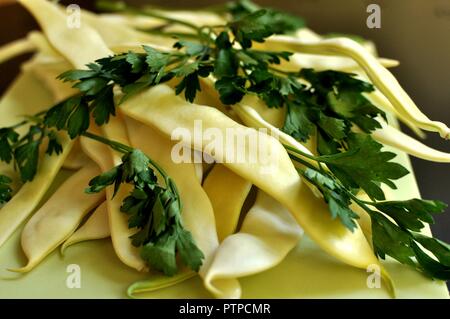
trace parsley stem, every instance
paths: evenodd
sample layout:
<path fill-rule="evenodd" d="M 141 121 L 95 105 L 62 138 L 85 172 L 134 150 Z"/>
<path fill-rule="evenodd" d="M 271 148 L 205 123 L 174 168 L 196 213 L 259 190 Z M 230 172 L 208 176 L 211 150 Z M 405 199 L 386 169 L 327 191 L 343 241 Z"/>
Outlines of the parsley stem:
<path fill-rule="evenodd" d="M 316 170 L 317 170 L 317 167 L 315 167 L 310 163 L 309 162 L 294 155 L 290 153 L 288 153 L 290 158 L 303 165 L 311 169 Z"/>
<path fill-rule="evenodd" d="M 26 116 L 26 119 L 14 125 L 9 127 L 11 129 L 15 129 L 27 124 L 31 121 L 29 120 L 32 119 L 34 120 L 43 115 L 46 114 L 47 110 L 44 110 L 37 113 L 32 116 Z"/>
<path fill-rule="evenodd" d="M 102 136 L 88 132 L 85 132 L 81 135 L 94 140 L 109 146 L 115 150 L 119 152 L 124 154 L 132 152 L 135 149 L 131 147 L 116 141 L 113 141 Z M 164 179 L 165 183 L 167 187 L 171 187 L 174 193 L 178 194 L 178 191 L 174 183 L 173 183 L 168 175 L 160 165 L 154 161 L 148 156 L 147 157 L 152 167 L 156 169 Z"/>
<path fill-rule="evenodd" d="M 273 71 L 278 73 L 281 74 L 288 76 L 294 76 L 298 77 L 299 76 L 298 72 L 293 72 L 281 70 L 274 67 L 269 66 L 268 68 Z"/>
<path fill-rule="evenodd" d="M 124 144 L 114 141 L 108 139 L 102 136 L 98 135 L 88 132 L 83 132 L 82 135 L 89 138 L 109 146 L 115 150 L 121 153 L 128 153 L 134 150 L 130 147 Z"/>
<path fill-rule="evenodd" d="M 312 160 L 319 162 L 321 162 L 320 159 L 320 158 L 314 156 L 306 153 L 298 149 L 285 144 L 282 145 L 289 151 L 296 153 L 298 155 L 300 155 Z M 314 169 L 316 169 L 315 167 Z"/>
<path fill-rule="evenodd" d="M 128 8 L 126 12 L 138 15 L 143 15 L 155 18 L 164 20 L 170 23 L 182 25 L 192 29 L 196 31 L 197 32 L 199 32 L 200 28 L 195 25 L 185 21 L 172 18 L 160 14 L 153 11 L 143 10 L 136 9 L 128 7 Z"/>
<path fill-rule="evenodd" d="M 199 32 L 200 28 L 195 25 L 185 21 L 172 18 L 156 12 L 152 9 L 141 9 L 133 7 L 128 5 L 122 1 L 97 1 L 96 5 L 99 10 L 105 11 L 120 12 L 132 14 L 137 15 L 142 15 L 164 20 L 170 23 L 175 24 L 183 25 L 196 31 Z"/>
<path fill-rule="evenodd" d="M 198 37 L 197 35 L 193 33 L 175 32 L 166 32 L 161 30 L 149 29 L 138 29 L 139 31 L 154 35 L 162 36 L 166 37 L 175 38 L 183 38 L 198 39 Z"/>

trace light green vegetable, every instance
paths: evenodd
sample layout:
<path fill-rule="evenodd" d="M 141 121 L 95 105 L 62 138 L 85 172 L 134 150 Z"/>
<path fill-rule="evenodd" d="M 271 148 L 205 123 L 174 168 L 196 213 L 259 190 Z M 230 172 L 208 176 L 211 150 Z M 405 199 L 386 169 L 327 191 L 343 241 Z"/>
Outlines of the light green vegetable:
<path fill-rule="evenodd" d="M 218 298 L 240 298 L 241 291 L 227 285 L 227 281 L 254 274 L 273 267 L 282 261 L 291 249 L 296 246 L 303 232 L 287 209 L 265 193 L 259 191 L 255 203 L 246 216 L 240 231 L 228 237 L 223 241 L 206 273 L 205 282 L 206 287 Z"/>
<path fill-rule="evenodd" d="M 92 195 L 86 194 L 84 190 L 90 179 L 94 176 L 99 173 L 99 169 L 94 163 L 85 167 L 67 179 L 64 183 L 51 197 L 31 218 L 27 223 L 22 231 L 21 244 L 28 261 L 24 267 L 10 270 L 17 272 L 27 272 L 31 270 L 70 236 L 77 228 L 85 215 L 98 205 L 104 198 L 104 193 Z"/>
<path fill-rule="evenodd" d="M 78 229 L 65 241 L 61 247 L 61 253 L 63 253 L 68 247 L 77 243 L 90 240 L 101 239 L 106 238 L 110 236 L 110 232 L 108 218 L 108 214 L 106 202 L 104 202 L 100 205 L 96 209 L 83 225 Z"/>
<path fill-rule="evenodd" d="M 212 169 L 206 178 L 203 187 L 210 200 L 213 207 L 217 228 L 217 232 L 220 243 L 228 236 L 232 234 L 236 231 L 239 219 L 243 205 L 251 189 L 251 183 L 237 175 L 221 164 L 216 164 Z"/>

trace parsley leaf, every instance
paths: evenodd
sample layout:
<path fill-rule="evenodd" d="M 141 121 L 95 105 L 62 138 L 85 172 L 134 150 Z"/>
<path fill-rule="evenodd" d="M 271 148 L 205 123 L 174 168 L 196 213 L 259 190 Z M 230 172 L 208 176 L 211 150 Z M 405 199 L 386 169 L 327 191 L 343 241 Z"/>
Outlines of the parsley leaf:
<path fill-rule="evenodd" d="M 333 172 L 342 182 L 347 188 L 362 188 L 372 199 L 385 200 L 384 194 L 378 183 L 383 183 L 394 189 L 397 188 L 392 181 L 400 178 L 408 174 L 408 170 L 401 165 L 390 161 L 396 156 L 395 153 L 382 151 L 382 145 L 372 139 L 370 135 L 353 133 L 348 138 L 349 151 L 334 155 L 328 155 L 320 157 L 320 161 L 326 163 Z"/>
<path fill-rule="evenodd" d="M 94 100 L 91 105 L 92 113 L 96 124 L 100 126 L 109 122 L 109 118 L 116 115 L 114 103 L 113 89 L 113 85 L 108 85 L 101 90 L 98 94 Z"/>
<path fill-rule="evenodd" d="M 307 141 L 314 131 L 315 126 L 313 122 L 309 118 L 308 114 L 311 110 L 302 103 L 297 104 L 291 103 L 287 103 L 287 112 L 285 122 L 282 130 L 286 133 L 290 135 L 298 140 L 303 142 Z"/>
<path fill-rule="evenodd" d="M 60 143 L 56 132 L 52 130 L 47 133 L 48 140 L 48 144 L 46 152 L 46 154 L 51 155 L 54 153 L 57 155 L 59 155 L 63 150 L 62 146 Z"/>
<path fill-rule="evenodd" d="M 228 26 L 231 30 L 238 41 L 244 49 L 252 47 L 252 41 L 260 42 L 264 42 L 264 39 L 274 34 L 288 33 L 304 26 L 304 22 L 299 18 L 274 10 L 268 9 L 260 9 L 244 15 L 242 15 L 237 19 L 229 23 Z"/>
<path fill-rule="evenodd" d="M 12 195 L 12 190 L 10 186 L 10 185 L 12 181 L 8 176 L 0 174 L 0 205 L 5 203 L 9 201 L 11 199 Z"/>
<path fill-rule="evenodd" d="M 19 135 L 11 128 L 1 128 L 0 131 L 0 161 L 3 161 L 9 164 L 13 157 L 13 144 L 17 142 Z"/>
<path fill-rule="evenodd" d="M 408 229 L 405 223 L 395 224 L 382 214 L 374 211 L 370 211 L 372 226 L 373 242 L 375 253 L 383 259 L 388 255 L 400 262 L 411 266 L 421 271 L 432 278 L 446 280 L 450 280 L 450 246 L 442 241 L 412 231 Z M 438 202 L 426 201 L 426 204 L 422 203 L 418 205 L 424 205 L 436 212 L 445 206 Z M 413 200 L 417 205 L 419 200 Z M 407 206 L 412 203 L 409 202 L 405 205 Z"/>
<path fill-rule="evenodd" d="M 245 85 L 246 79 L 240 76 L 236 76 L 232 77 L 223 77 L 215 82 L 215 88 L 219 93 L 221 102 L 227 105 L 231 105 L 237 103 L 242 100 L 246 92 Z"/>
<path fill-rule="evenodd" d="M 114 196 L 122 183 L 130 183 L 135 187 L 124 200 L 120 210 L 128 215 L 128 227 L 137 228 L 137 232 L 130 238 L 133 245 L 141 248 L 141 257 L 153 268 L 160 271 L 169 276 L 174 275 L 178 270 L 175 254 L 179 253 L 183 263 L 195 271 L 198 271 L 204 258 L 203 254 L 196 245 L 190 233 L 184 229 L 181 219 L 181 202 L 174 183 L 160 168 L 155 166 L 165 181 L 165 187 L 161 186 L 155 173 L 151 166 L 155 164 L 142 152 L 136 149 L 128 150 L 122 158 L 122 163 L 110 170 L 94 178 L 89 182 L 89 186 L 86 190 L 87 193 L 97 193 L 106 187 L 114 184 Z"/>
<path fill-rule="evenodd" d="M 431 213 L 441 213 L 447 206 L 444 202 L 418 199 L 413 199 L 405 201 L 391 201 L 377 202 L 374 206 L 380 211 L 391 217 L 399 226 L 414 231 L 419 231 L 424 227 L 424 223 L 430 224 L 434 223 Z"/>
<path fill-rule="evenodd" d="M 80 135 L 84 132 L 89 128 L 89 109 L 87 104 L 81 99 L 81 103 L 75 106 L 73 111 L 70 115 L 67 121 L 67 130 L 69 135 L 72 139 Z"/>
<path fill-rule="evenodd" d="M 31 126 L 27 135 L 22 138 L 20 142 L 16 146 L 14 153 L 14 157 L 16 165 L 19 170 L 22 182 L 31 181 L 34 177 L 37 171 L 38 162 L 39 156 L 39 149 L 43 139 L 43 133 L 40 127 L 36 125 Z"/>
<path fill-rule="evenodd" d="M 332 219 L 339 218 L 343 225 L 352 231 L 357 227 L 356 220 L 360 217 L 348 207 L 351 205 L 351 199 L 343 188 L 334 180 L 328 176 L 322 174 L 316 170 L 309 168 L 303 172 L 303 176 L 317 187 L 324 197 L 325 200 L 328 205 Z"/>

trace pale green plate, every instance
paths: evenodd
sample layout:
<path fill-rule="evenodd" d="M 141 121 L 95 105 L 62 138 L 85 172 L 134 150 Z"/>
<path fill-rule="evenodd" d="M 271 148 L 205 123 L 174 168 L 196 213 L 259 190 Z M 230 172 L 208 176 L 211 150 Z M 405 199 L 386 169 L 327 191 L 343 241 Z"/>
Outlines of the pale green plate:
<path fill-rule="evenodd" d="M 123 265 L 116 256 L 109 239 L 81 243 L 68 248 L 64 256 L 60 255 L 59 251 L 55 251 L 30 273 L 23 275 L 10 272 L 6 268 L 18 268 L 26 263 L 20 247 L 20 229 L 14 235 L 0 250 L 0 298 L 126 298 L 127 287 L 132 283 L 146 278 L 148 274 L 139 273 Z M 241 279 L 243 298 L 390 298 L 385 288 L 368 288 L 366 282 L 370 273 L 347 266 L 322 252 L 315 244 L 305 237 L 281 264 L 268 271 Z M 430 280 L 414 270 L 389 260 L 386 265 L 397 288 L 397 295 L 401 298 L 448 298 L 448 290 L 443 282 Z M 210 294 L 203 288 L 201 280 L 197 277 L 174 286 L 148 294 L 144 297 L 155 298 L 210 298 Z M 419 196 L 417 184 L 412 174 L 397 182 L 402 192 L 397 192 L 396 197 L 406 199 Z M 74 264 L 80 267 L 81 288 L 69 288 L 66 283 L 71 277 L 67 267 Z M 409 158 L 404 154 L 399 154 L 398 160 L 410 169 Z M 56 183 L 60 183 L 68 173 L 62 173 Z"/>
<path fill-rule="evenodd" d="M 0 249 L 0 298 L 125 298 L 128 285 L 135 281 L 145 279 L 148 275 L 139 273 L 123 265 L 116 256 L 109 240 L 101 240 L 81 243 L 68 248 L 64 256 L 60 255 L 59 251 L 55 251 L 30 273 L 22 275 L 9 272 L 5 268 L 14 268 L 24 265 L 25 260 L 20 247 L 20 230 Z M 309 238 L 303 238 L 299 244 L 280 265 L 262 273 L 241 279 L 243 298 L 389 298 L 386 288 L 368 288 L 366 283 L 369 273 L 348 266 L 323 253 Z M 448 298 L 448 292 L 443 282 L 430 280 L 419 273 L 390 260 L 386 264 L 397 288 L 398 298 Z M 203 287 L 199 278 L 194 278 L 175 286 L 147 294 L 145 297 L 154 298 L 207 298 L 211 297 Z M 399 181 L 399 188 L 404 191 L 398 197 L 407 198 L 418 196 L 418 191 L 414 177 L 411 175 Z M 81 270 L 81 288 L 68 288 L 66 282 L 70 275 L 66 270 L 70 264 L 78 264 Z M 410 167 L 408 157 L 400 155 L 401 162 Z"/>

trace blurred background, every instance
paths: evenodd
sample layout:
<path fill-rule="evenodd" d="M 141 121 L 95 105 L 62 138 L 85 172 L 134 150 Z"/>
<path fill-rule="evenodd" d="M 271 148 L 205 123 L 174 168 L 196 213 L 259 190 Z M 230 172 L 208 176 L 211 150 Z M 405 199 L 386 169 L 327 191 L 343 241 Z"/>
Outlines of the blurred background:
<path fill-rule="evenodd" d="M 275 7 L 303 17 L 310 28 L 319 33 L 347 33 L 360 35 L 375 42 L 381 56 L 401 60 L 400 66 L 391 70 L 416 103 L 430 118 L 450 124 L 450 0 L 333 0 L 255 0 L 259 5 Z M 450 203 L 450 164 L 438 164 L 412 158 L 414 170 L 423 198 L 438 199 Z M 12 0 L 0 0 L 0 45 L 23 36 L 30 30 L 37 27 L 30 15 Z M 128 0 L 134 5 L 145 4 L 177 8 L 196 8 L 224 3 L 226 1 L 204 0 Z M 20 63 L 29 57 L 23 56 L 0 66 L 0 93 L 6 88 L 18 71 Z M 450 208 L 446 214 L 437 217 L 437 225 L 433 226 L 434 234 L 450 243 Z M 369 29 L 366 24 L 368 4 L 378 4 L 381 8 L 381 29 Z M 429 134 L 426 144 L 450 153 L 450 143 L 443 141 L 435 134 Z M 86 9 L 94 9 L 94 1 L 84 0 L 60 1 L 65 4 L 75 3 Z"/>

